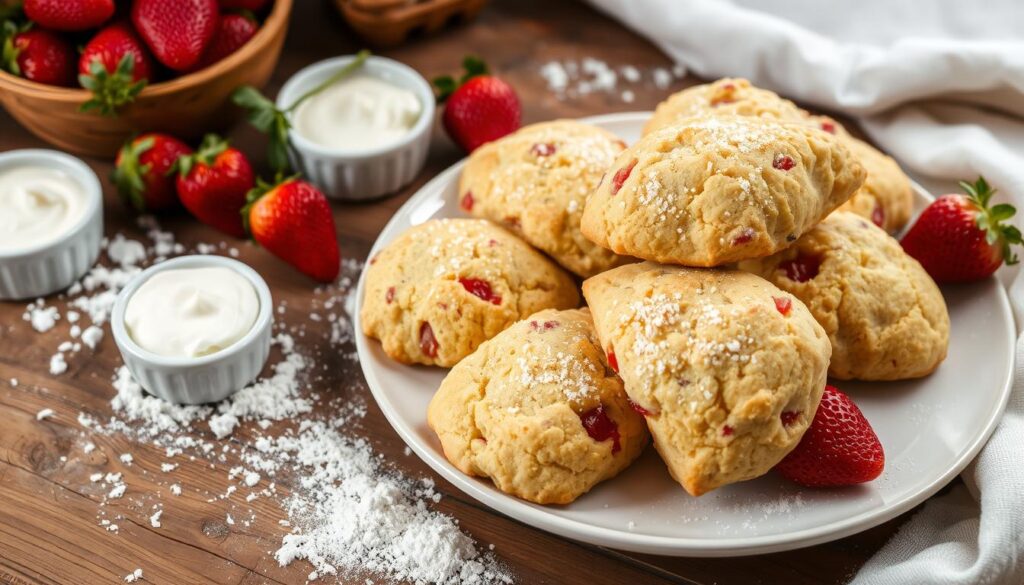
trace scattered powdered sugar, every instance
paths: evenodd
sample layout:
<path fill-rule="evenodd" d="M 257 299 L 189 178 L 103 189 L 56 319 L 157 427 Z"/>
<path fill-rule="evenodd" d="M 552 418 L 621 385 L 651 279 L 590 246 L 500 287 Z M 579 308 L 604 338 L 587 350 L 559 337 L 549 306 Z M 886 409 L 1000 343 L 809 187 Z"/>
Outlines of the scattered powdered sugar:
<path fill-rule="evenodd" d="M 546 83 L 549 91 L 553 92 L 559 100 L 573 99 L 599 93 L 616 95 L 626 103 L 631 103 L 635 98 L 635 92 L 629 88 L 620 90 L 620 86 L 628 85 L 632 88 L 651 86 L 659 90 L 667 90 L 675 79 L 685 78 L 686 70 L 680 64 L 671 68 L 663 67 L 649 67 L 641 69 L 633 65 L 624 65 L 616 68 L 601 60 L 590 57 L 586 57 L 581 60 L 570 59 L 549 61 L 540 67 L 539 73 Z"/>
<path fill-rule="evenodd" d="M 307 336 L 305 326 L 278 327 L 270 373 L 219 404 L 195 406 L 171 404 L 146 393 L 123 365 L 112 374 L 111 417 L 80 412 L 77 420 L 88 432 L 100 435 L 118 434 L 166 449 L 166 457 L 187 456 L 190 461 L 207 461 L 212 468 L 232 454 L 245 464 L 232 469 L 226 490 L 206 501 L 223 502 L 225 526 L 251 527 L 256 511 L 244 505 L 262 497 L 277 500 L 289 517 L 280 525 L 292 527 L 273 556 L 282 566 L 303 559 L 312 565 L 311 580 L 370 571 L 389 579 L 425 584 L 505 584 L 514 581 L 489 551 L 479 549 L 473 539 L 461 531 L 455 519 L 432 508 L 441 498 L 431 481 L 410 479 L 388 465 L 366 440 L 351 432 L 366 411 L 358 396 L 319 395 L 310 385 L 324 366 L 299 342 Z M 156 262 L 185 249 L 149 218 L 140 221 L 152 243 L 149 247 L 118 234 L 105 244 L 108 258 L 116 267 L 96 266 L 60 300 L 65 302 L 70 339 L 60 342 L 50 364 L 55 376 L 66 370 L 65 352 L 78 352 L 81 345 L 94 349 L 103 337 L 103 328 L 118 292 L 148 259 Z M 348 364 L 355 364 L 351 315 L 355 307 L 354 284 L 363 264 L 347 259 L 339 282 L 315 290 L 309 320 L 323 332 L 323 340 Z M 134 521 L 123 514 L 154 496 L 145 488 L 130 487 L 121 472 L 89 475 L 88 482 L 103 487 L 96 522 L 111 535 L 120 534 L 118 522 Z M 27 318 L 41 332 L 53 329 L 60 317 L 58 308 L 36 301 L 26 311 Z M 139 470 L 177 497 L 184 494 L 177 462 L 162 462 L 158 477 Z M 171 500 L 142 508 L 151 528 L 161 528 L 165 508 Z M 275 478 L 280 473 L 296 484 L 279 493 Z M 325 402 L 329 418 L 312 414 L 316 404 Z M 122 452 L 116 459 L 130 467 L 136 456 Z M 141 568 L 123 577 L 129 583 L 143 579 Z M 107 517 L 107 502 L 118 500 L 118 511 Z M 87 454 L 97 448 L 91 440 L 83 449 Z M 39 412 L 41 420 L 54 413 L 50 408 Z M 164 483 L 163 474 L 179 481 Z M 210 493 L 197 485 L 195 492 Z M 249 423 L 242 434 L 238 426 Z"/>

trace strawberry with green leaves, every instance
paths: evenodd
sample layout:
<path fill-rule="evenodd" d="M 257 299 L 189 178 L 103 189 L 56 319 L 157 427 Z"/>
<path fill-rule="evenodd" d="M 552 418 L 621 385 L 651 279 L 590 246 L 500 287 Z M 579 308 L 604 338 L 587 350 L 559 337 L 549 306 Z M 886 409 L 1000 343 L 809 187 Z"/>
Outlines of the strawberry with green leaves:
<path fill-rule="evenodd" d="M 313 279 L 323 282 L 333 282 L 340 272 L 340 257 L 335 226 L 330 206 L 325 196 L 314 186 L 304 181 L 291 178 L 272 186 L 263 184 L 249 194 L 249 203 L 243 212 L 249 232 L 260 245 Z"/>
<path fill-rule="evenodd" d="M 484 143 L 498 139 L 519 129 L 521 125 L 521 105 L 513 88 L 507 82 L 488 74 L 487 64 L 475 57 L 466 57 L 463 63 L 465 72 L 458 81 L 449 76 L 437 78 L 434 83 L 438 90 L 438 103 L 446 103 L 443 115 L 443 124 L 450 137 L 467 152 L 471 152 Z"/>
<path fill-rule="evenodd" d="M 139 213 L 164 211 L 176 207 L 178 203 L 175 174 L 178 159 L 192 154 L 192 150 L 187 144 L 167 134 L 155 133 L 147 133 L 128 140 L 120 150 L 115 161 L 115 168 L 111 177 L 123 200 Z"/>
<path fill-rule="evenodd" d="M 20 27 L 12 21 L 5 21 L 2 26 L 2 32 L 0 68 L 28 80 L 49 85 L 69 87 L 75 83 L 75 70 L 76 54 L 74 48 L 60 36 L 50 31 L 35 27 L 31 23 Z"/>
<path fill-rule="evenodd" d="M 246 234 L 241 213 L 247 202 L 248 193 L 255 186 L 255 177 L 251 164 L 242 152 L 230 146 L 227 141 L 211 133 L 205 137 L 199 149 L 195 153 L 178 158 L 176 186 L 180 201 L 189 212 L 202 222 L 235 237 L 244 238 Z"/>
<path fill-rule="evenodd" d="M 1011 265 L 1019 262 L 1011 247 L 1022 243 L 1022 233 L 1014 226 L 1003 222 L 1013 217 L 1016 211 L 1012 205 L 1006 204 L 989 205 L 996 191 L 990 187 L 984 178 L 979 177 L 975 183 L 959 182 L 966 194 L 953 194 L 941 196 L 926 208 L 901 241 L 904 250 L 918 261 L 936 282 L 964 282 L 980 280 L 990 276 L 1004 263 Z"/>
<path fill-rule="evenodd" d="M 118 109 L 131 102 L 154 76 L 154 64 L 142 41 L 127 23 L 117 22 L 100 30 L 85 46 L 79 60 L 79 84 L 92 92 L 93 97 L 81 106 L 82 111 L 97 110 L 104 115 L 116 115 Z"/>
<path fill-rule="evenodd" d="M 820 403 L 811 424 L 798 444 L 774 469 L 790 480 L 808 487 L 835 487 L 853 485 L 874 480 L 883 472 L 885 460 L 884 450 L 873 429 L 856 404 L 846 395 L 833 386 L 826 386 Z"/>

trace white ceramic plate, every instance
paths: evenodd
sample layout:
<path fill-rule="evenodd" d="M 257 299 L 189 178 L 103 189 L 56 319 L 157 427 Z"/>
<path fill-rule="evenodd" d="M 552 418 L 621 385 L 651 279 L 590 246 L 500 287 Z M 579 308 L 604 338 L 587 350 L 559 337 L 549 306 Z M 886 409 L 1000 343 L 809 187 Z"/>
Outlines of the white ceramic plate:
<path fill-rule="evenodd" d="M 501 493 L 488 480 L 468 477 L 449 464 L 425 419 L 428 403 L 447 371 L 442 369 L 404 366 L 387 358 L 376 341 L 357 334 L 358 356 L 373 395 L 391 424 L 417 455 L 458 488 L 493 509 L 538 528 L 581 541 L 638 552 L 682 556 L 732 556 L 766 553 L 808 546 L 837 539 L 876 526 L 916 506 L 953 479 L 977 453 L 995 427 L 1009 395 L 1013 359 L 1014 327 L 1005 290 L 994 280 L 942 289 L 953 321 L 949 357 L 933 375 L 921 380 L 891 383 L 840 383 L 840 387 L 852 396 L 873 425 L 886 451 L 884 475 L 870 484 L 845 489 L 811 490 L 797 487 L 771 473 L 753 481 L 727 486 L 699 498 L 689 496 L 670 476 L 652 447 L 628 470 L 567 506 L 538 506 Z M 428 183 L 400 209 L 379 236 L 371 255 L 409 228 L 429 219 L 462 216 L 457 205 L 457 184 L 462 165 L 461 161 Z M 614 132 L 629 142 L 637 140 L 649 113 L 629 113 L 597 117 L 584 120 Z M 918 210 L 932 198 L 919 187 Z M 361 305 L 364 283 L 361 278 L 357 293 Z"/>

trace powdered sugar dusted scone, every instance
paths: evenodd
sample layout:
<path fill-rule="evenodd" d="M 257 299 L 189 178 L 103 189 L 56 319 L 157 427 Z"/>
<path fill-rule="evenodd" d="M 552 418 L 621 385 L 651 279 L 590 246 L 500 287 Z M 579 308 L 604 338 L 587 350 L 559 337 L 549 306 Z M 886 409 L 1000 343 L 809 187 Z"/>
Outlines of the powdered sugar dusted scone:
<path fill-rule="evenodd" d="M 789 100 L 781 97 L 774 92 L 753 86 L 748 80 L 740 78 L 723 78 L 711 83 L 694 86 L 683 90 L 672 95 L 658 105 L 652 117 L 642 130 L 645 135 L 667 127 L 678 125 L 687 118 L 711 115 L 731 115 L 761 117 L 782 121 L 804 121 L 809 114 Z"/>
<path fill-rule="evenodd" d="M 741 263 L 741 268 L 762 276 L 802 300 L 827 333 L 833 347 L 829 374 L 837 379 L 892 380 L 920 377 L 931 373 L 946 356 L 950 324 L 947 309 L 940 291 L 919 263 L 904 252 L 897 241 L 862 217 L 846 212 L 836 212 L 786 250 L 769 258 Z"/>
<path fill-rule="evenodd" d="M 500 490 L 540 504 L 563 504 L 571 502 L 597 484 L 620 473 L 639 455 L 649 438 L 642 418 L 630 408 L 619 377 L 608 369 L 587 309 L 564 311 L 547 310 L 534 314 L 481 345 L 476 351 L 452 369 L 433 398 L 428 409 L 428 424 L 439 435 L 446 457 L 464 473 L 491 478 Z"/>
<path fill-rule="evenodd" d="M 581 276 L 589 276 L 630 261 L 590 242 L 580 232 L 579 225 L 585 201 L 615 158 L 627 145 L 606 130 L 570 120 L 561 120 L 527 126 L 512 134 L 483 146 L 471 154 L 462 173 L 459 187 L 460 205 L 467 213 L 503 224 L 567 269 Z"/>
<path fill-rule="evenodd" d="M 660 266 L 649 262 L 617 268 L 584 281 L 583 291 L 593 313 L 595 327 L 612 367 L 618 370 L 630 398 L 645 415 L 654 443 L 672 474 L 690 494 L 699 495 L 723 485 L 761 476 L 783 458 L 798 442 L 812 420 L 825 385 L 831 348 L 826 333 L 800 301 L 760 277 L 737 271 Z"/>
<path fill-rule="evenodd" d="M 365 295 L 360 315 L 364 334 L 381 340 L 384 351 L 397 361 L 450 367 L 472 352 L 484 341 L 496 335 L 516 321 L 545 308 L 573 308 L 579 305 L 579 294 L 572 278 L 540 253 L 512 234 L 484 220 L 462 219 L 430 220 L 412 228 L 380 252 L 366 267 Z"/>
<path fill-rule="evenodd" d="M 691 119 L 680 125 L 649 134 L 617 157 L 604 180 L 588 200 L 580 228 L 589 239 L 615 252 L 659 262 L 692 266 L 713 266 L 770 255 L 789 245 L 845 201 L 864 182 L 864 169 L 835 136 L 803 124 L 784 124 L 761 118 L 728 116 Z"/>

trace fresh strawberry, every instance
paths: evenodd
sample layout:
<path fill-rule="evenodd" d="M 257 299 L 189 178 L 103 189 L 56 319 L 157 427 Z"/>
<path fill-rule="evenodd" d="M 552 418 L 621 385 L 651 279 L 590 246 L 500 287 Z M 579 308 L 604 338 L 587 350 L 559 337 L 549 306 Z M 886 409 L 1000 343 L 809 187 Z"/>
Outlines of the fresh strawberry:
<path fill-rule="evenodd" d="M 114 0 L 25 0 L 23 6 L 25 14 L 29 19 L 46 28 L 63 31 L 80 31 L 98 27 L 111 18 L 116 10 Z"/>
<path fill-rule="evenodd" d="M 117 22 L 100 30 L 86 45 L 79 60 L 79 84 L 93 92 L 93 98 L 82 105 L 82 110 L 97 109 L 105 115 L 115 114 L 118 108 L 132 101 L 154 75 L 153 62 L 143 43 L 127 23 Z"/>
<path fill-rule="evenodd" d="M 884 467 L 884 451 L 874 431 L 855 403 L 846 395 L 834 387 L 827 385 L 815 416 L 800 442 L 776 467 L 781 474 L 792 481 L 808 487 L 829 487 L 850 485 L 872 481 L 880 475 Z"/>
<path fill-rule="evenodd" d="M 340 268 L 340 258 L 334 221 L 331 208 L 325 196 L 311 184 L 292 178 L 274 186 L 261 185 L 250 194 L 250 202 L 244 212 L 248 228 L 254 239 L 272 253 L 312 278 L 324 282 L 331 282 L 337 278 Z"/>
<path fill-rule="evenodd" d="M 213 41 L 205 52 L 195 68 L 200 69 L 210 66 L 235 52 L 250 40 L 258 30 L 258 24 L 251 14 L 224 14 L 221 18 Z"/>
<path fill-rule="evenodd" d="M 203 54 L 210 45 L 218 28 L 219 8 L 216 0 L 134 0 L 131 11 L 131 19 L 135 27 L 159 61 L 171 69 L 181 72 L 189 71 L 196 66 Z"/>
<path fill-rule="evenodd" d="M 5 21 L 3 25 L 2 60 L 2 68 L 16 75 L 35 82 L 57 86 L 72 86 L 75 81 L 75 65 L 76 55 L 72 46 L 61 37 L 49 31 L 29 26 L 20 28 L 11 21 Z"/>
<path fill-rule="evenodd" d="M 247 234 L 243 226 L 241 211 L 246 204 L 249 191 L 254 187 L 255 179 L 251 165 L 243 153 L 229 146 L 227 142 L 219 137 L 211 134 L 205 137 L 199 150 L 193 154 L 179 158 L 178 167 L 179 173 L 176 184 L 178 195 L 185 208 L 201 221 L 235 237 L 243 238 Z"/>
<path fill-rule="evenodd" d="M 972 184 L 962 181 L 960 185 L 968 195 L 954 194 L 941 196 L 927 207 L 901 241 L 904 251 L 919 261 L 936 282 L 963 282 L 980 280 L 992 275 L 1004 262 L 1009 265 L 1019 262 L 1011 247 L 1022 243 L 1021 233 L 1015 226 L 1001 223 L 1015 215 L 1015 208 L 1008 204 L 988 205 L 995 192 L 982 177 Z"/>
<path fill-rule="evenodd" d="M 181 141 L 169 135 L 157 133 L 147 133 L 127 141 L 117 155 L 114 170 L 111 177 L 123 199 L 140 213 L 165 210 L 175 207 L 178 202 L 174 172 L 179 158 L 193 153 L 192 149 Z"/>
<path fill-rule="evenodd" d="M 237 9 L 248 10 L 254 12 L 260 12 L 269 4 L 269 0 L 219 0 L 219 3 L 222 9 Z"/>
<path fill-rule="evenodd" d="M 443 123 L 450 137 L 466 151 L 471 152 L 484 143 L 498 139 L 518 129 L 521 124 L 521 108 L 519 100 L 513 88 L 502 80 L 487 74 L 486 63 L 474 57 L 466 57 L 463 63 L 466 72 L 457 83 L 452 77 L 435 78 L 434 84 L 439 90 L 438 102 L 447 102 L 443 116 Z"/>

